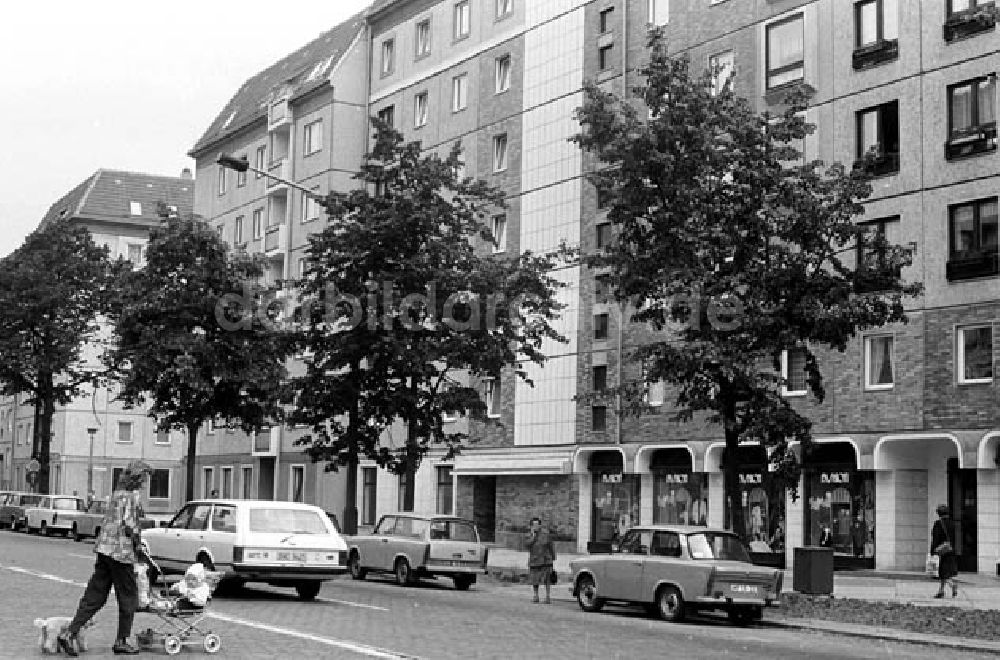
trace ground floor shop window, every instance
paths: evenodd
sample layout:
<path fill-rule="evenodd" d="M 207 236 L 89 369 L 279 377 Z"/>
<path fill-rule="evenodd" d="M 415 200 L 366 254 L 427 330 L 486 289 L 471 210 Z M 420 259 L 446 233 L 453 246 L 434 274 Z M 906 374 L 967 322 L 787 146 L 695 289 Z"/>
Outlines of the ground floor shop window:
<path fill-rule="evenodd" d="M 838 563 L 842 565 L 855 559 L 862 566 L 873 567 L 875 554 L 875 476 L 873 471 L 860 471 L 856 469 L 855 451 L 850 443 L 825 443 L 815 445 L 803 460 L 803 472 L 805 507 L 805 545 L 833 548 Z"/>
<path fill-rule="evenodd" d="M 692 458 L 688 449 L 678 448 L 657 449 L 651 456 L 650 467 L 653 478 L 653 523 L 659 524 L 707 525 L 708 511 L 708 487 L 706 474 L 692 472 Z"/>
<path fill-rule="evenodd" d="M 638 475 L 623 473 L 623 458 L 618 451 L 611 452 L 597 452 L 591 456 L 590 467 L 593 481 L 592 494 L 592 541 L 598 543 L 609 543 L 618 539 L 631 527 L 639 522 L 640 480 Z"/>
<path fill-rule="evenodd" d="M 783 556 L 785 551 L 785 487 L 770 474 L 766 452 L 761 446 L 740 447 L 733 459 L 736 463 L 738 475 L 738 490 L 734 498 L 732 494 L 727 493 L 726 501 L 728 505 L 724 513 L 724 522 L 727 528 L 731 527 L 732 507 L 737 506 L 741 507 L 744 526 L 742 537 L 752 554 L 759 555 L 758 560 L 767 561 L 765 555 Z M 724 466 L 727 459 L 724 453 Z"/>

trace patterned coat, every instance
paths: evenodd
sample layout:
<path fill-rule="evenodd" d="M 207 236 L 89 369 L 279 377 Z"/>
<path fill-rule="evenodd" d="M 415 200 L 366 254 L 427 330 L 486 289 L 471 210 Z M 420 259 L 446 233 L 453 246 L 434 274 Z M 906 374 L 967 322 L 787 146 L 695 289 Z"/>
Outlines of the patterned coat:
<path fill-rule="evenodd" d="M 138 537 L 141 531 L 139 521 L 143 514 L 138 491 L 117 490 L 113 493 L 101 524 L 101 530 L 95 544 L 94 551 L 122 563 L 134 564 L 138 561 L 133 543 L 138 541 Z"/>
<path fill-rule="evenodd" d="M 550 566 L 554 563 L 556 556 L 554 545 L 548 532 L 541 529 L 537 534 L 531 533 L 527 534 L 526 543 L 529 553 L 529 568 L 535 568 L 545 566 Z"/>

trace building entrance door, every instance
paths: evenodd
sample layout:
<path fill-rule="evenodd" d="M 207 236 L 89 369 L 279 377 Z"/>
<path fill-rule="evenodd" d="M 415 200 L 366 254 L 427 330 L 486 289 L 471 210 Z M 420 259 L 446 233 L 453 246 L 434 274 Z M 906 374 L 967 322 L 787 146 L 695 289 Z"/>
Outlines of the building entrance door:
<path fill-rule="evenodd" d="M 977 474 L 975 469 L 958 469 L 957 458 L 948 461 L 948 502 L 955 524 L 955 532 L 957 537 L 958 567 L 960 572 L 978 572 L 977 551 Z"/>
<path fill-rule="evenodd" d="M 258 499 L 263 500 L 274 500 L 274 483 L 275 461 L 275 457 L 261 457 L 259 460 L 258 485 Z"/>
<path fill-rule="evenodd" d="M 473 477 L 473 519 L 483 542 L 495 542 L 496 512 L 496 477 L 490 476 Z"/>

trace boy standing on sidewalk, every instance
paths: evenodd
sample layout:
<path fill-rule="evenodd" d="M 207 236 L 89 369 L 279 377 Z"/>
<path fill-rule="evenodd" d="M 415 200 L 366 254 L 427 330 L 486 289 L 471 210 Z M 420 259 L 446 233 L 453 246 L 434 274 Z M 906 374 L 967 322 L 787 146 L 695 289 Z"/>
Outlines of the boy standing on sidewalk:
<path fill-rule="evenodd" d="M 544 583 L 545 591 L 545 603 L 551 603 L 550 593 L 551 587 L 551 573 L 556 556 L 553 544 L 549 533 L 541 528 L 541 518 L 533 517 L 530 522 L 530 527 L 526 542 L 529 553 L 529 562 L 530 578 L 533 591 L 533 597 L 532 602 L 539 603 L 539 585 Z"/>

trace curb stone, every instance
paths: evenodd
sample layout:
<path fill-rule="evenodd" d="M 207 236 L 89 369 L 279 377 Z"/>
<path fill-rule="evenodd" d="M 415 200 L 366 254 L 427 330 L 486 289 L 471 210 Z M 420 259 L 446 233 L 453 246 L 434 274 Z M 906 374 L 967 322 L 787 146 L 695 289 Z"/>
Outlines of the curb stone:
<path fill-rule="evenodd" d="M 944 647 L 958 650 L 984 652 L 1000 654 L 1000 641 L 983 640 L 919 633 L 896 629 L 843 623 L 816 619 L 798 619 L 777 617 L 779 618 L 765 618 L 764 626 L 811 630 L 828 633 L 864 638 Z"/>

